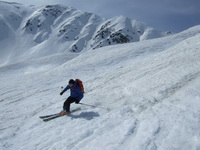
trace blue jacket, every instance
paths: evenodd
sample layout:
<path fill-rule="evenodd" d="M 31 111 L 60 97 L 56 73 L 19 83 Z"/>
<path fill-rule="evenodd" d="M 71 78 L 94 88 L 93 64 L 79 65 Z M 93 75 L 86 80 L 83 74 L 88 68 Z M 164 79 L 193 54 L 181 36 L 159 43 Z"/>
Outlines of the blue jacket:
<path fill-rule="evenodd" d="M 75 83 L 71 88 L 69 85 L 65 87 L 65 89 L 61 92 L 63 93 L 67 91 L 69 88 L 70 90 L 70 95 L 72 98 L 76 98 L 79 102 L 83 97 L 84 95 L 83 94 L 80 87 L 79 86 L 77 82 L 75 82 Z"/>

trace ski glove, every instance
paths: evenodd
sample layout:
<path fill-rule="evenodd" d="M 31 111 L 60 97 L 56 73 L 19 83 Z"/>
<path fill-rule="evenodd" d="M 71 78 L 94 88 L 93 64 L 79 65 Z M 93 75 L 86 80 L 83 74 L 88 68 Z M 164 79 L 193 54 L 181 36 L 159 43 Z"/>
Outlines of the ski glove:
<path fill-rule="evenodd" d="M 62 95 L 64 93 L 62 92 L 59 94 Z"/>
<path fill-rule="evenodd" d="M 74 102 L 77 104 L 79 104 L 79 101 L 77 100 Z"/>

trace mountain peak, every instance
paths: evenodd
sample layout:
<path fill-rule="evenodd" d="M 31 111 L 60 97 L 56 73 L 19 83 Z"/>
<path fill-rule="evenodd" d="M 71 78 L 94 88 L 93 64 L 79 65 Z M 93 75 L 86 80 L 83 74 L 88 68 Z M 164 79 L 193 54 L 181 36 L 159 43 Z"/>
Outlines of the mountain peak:
<path fill-rule="evenodd" d="M 38 7 L 26 7 L 20 4 L 14 3 L 0 2 L 6 4 L 0 6 L 0 12 L 3 12 L 0 18 L 1 27 L 0 34 L 0 42 L 1 46 L 8 48 L 12 51 L 18 55 L 20 60 L 24 59 L 20 56 L 24 56 L 26 52 L 31 57 L 29 58 L 41 57 L 56 53 L 65 52 L 78 52 L 95 49 L 101 47 L 111 45 L 134 42 L 156 38 L 166 36 L 166 32 L 159 31 L 148 26 L 143 23 L 129 18 L 124 16 L 119 16 L 109 19 L 104 19 L 94 14 L 85 12 L 69 7 L 58 4 L 56 5 L 50 5 Z M 14 43 L 11 47 L 10 42 Z M 11 56 L 7 53 L 4 54 L 7 55 Z M 13 7 L 15 8 L 13 12 Z M 51 48 L 48 46 L 51 45 Z"/>

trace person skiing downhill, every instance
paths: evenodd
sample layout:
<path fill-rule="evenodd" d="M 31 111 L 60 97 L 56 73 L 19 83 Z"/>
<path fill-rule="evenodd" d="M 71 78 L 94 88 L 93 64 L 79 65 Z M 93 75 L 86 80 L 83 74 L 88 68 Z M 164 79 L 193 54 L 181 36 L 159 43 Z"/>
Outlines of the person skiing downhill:
<path fill-rule="evenodd" d="M 63 106 L 63 111 L 60 112 L 61 115 L 65 115 L 70 114 L 70 104 L 75 102 L 77 105 L 84 96 L 80 86 L 78 84 L 78 82 L 77 82 L 72 79 L 71 80 L 70 78 L 69 83 L 60 94 L 61 95 L 69 89 L 70 89 L 70 95 L 64 103 Z"/>

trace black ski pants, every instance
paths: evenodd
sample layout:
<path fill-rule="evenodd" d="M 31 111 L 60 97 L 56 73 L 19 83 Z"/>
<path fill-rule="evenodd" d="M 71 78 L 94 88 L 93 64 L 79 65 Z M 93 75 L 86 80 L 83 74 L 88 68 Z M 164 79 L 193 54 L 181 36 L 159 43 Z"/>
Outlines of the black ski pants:
<path fill-rule="evenodd" d="M 70 104 L 74 102 L 76 102 L 76 98 L 72 98 L 70 95 L 64 103 L 63 106 L 63 110 L 64 110 L 68 112 L 70 111 Z"/>

